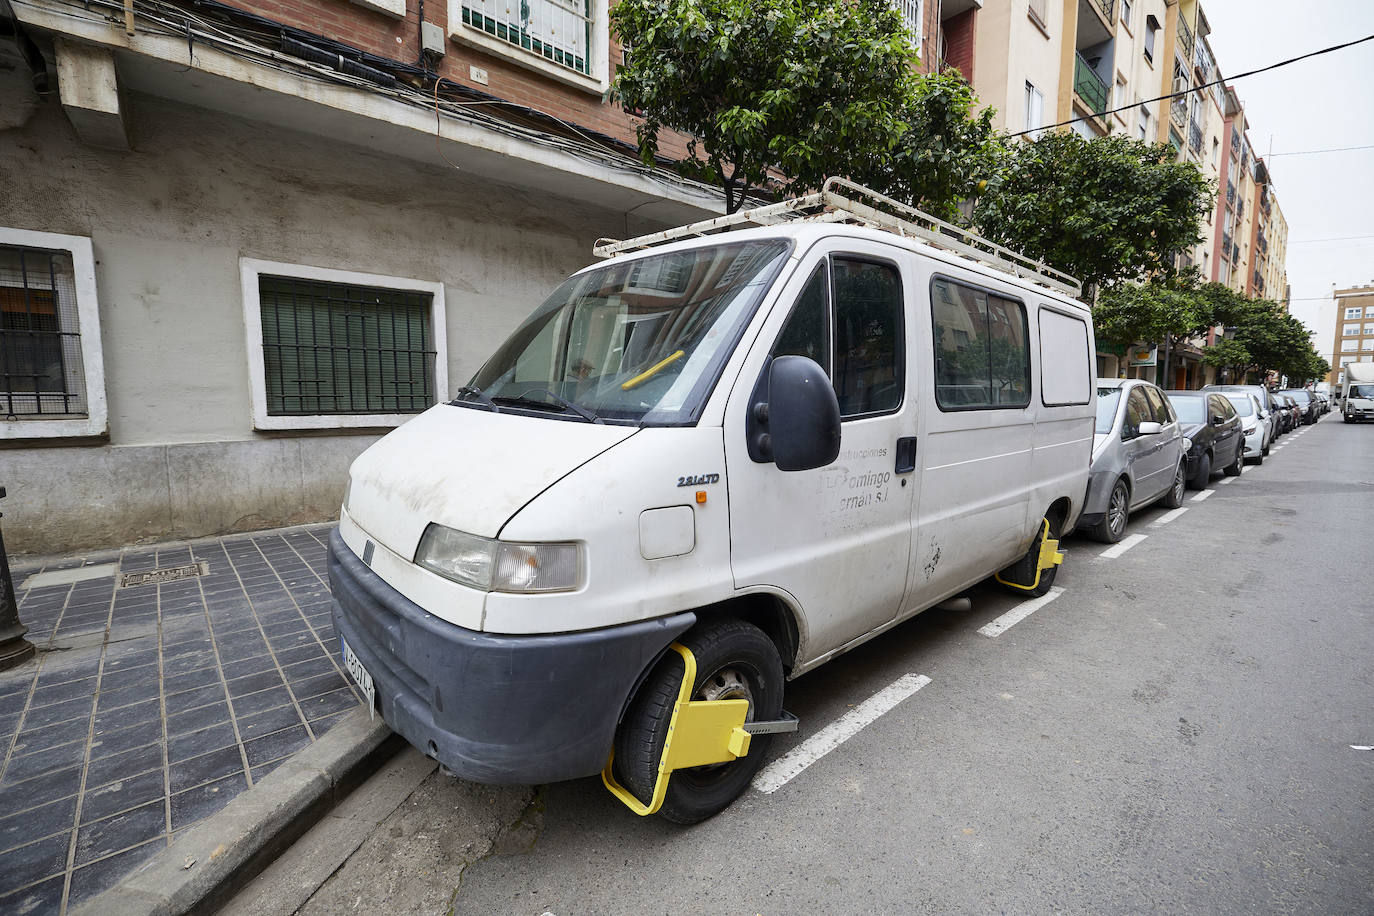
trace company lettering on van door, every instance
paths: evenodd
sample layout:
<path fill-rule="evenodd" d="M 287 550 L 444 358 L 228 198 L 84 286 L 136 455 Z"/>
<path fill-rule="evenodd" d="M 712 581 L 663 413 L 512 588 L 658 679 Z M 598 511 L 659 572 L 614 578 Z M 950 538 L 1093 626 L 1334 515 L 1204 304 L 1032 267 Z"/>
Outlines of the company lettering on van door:
<path fill-rule="evenodd" d="M 892 471 L 868 471 L 853 477 L 846 476 L 842 484 L 843 489 L 850 491 L 847 495 L 842 495 L 840 501 L 840 509 L 846 511 L 863 508 L 872 504 L 884 502 L 888 495 L 888 486 L 892 477 Z"/>
<path fill-rule="evenodd" d="M 677 478 L 677 487 L 699 486 L 718 483 L 721 475 L 713 473 L 714 474 L 706 474 L 682 477 Z"/>

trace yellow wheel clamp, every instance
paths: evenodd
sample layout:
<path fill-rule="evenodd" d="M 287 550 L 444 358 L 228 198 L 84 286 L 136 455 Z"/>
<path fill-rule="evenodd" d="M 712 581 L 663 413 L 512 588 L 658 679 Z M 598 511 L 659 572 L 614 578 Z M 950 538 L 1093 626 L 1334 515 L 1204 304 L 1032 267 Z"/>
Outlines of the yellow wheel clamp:
<path fill-rule="evenodd" d="M 783 719 L 746 723 L 749 700 L 737 699 L 703 701 L 690 699 L 697 669 L 695 657 L 691 651 L 678 642 L 670 646 L 682 657 L 684 664 L 683 678 L 672 713 L 659 764 L 657 777 L 650 803 L 646 805 L 616 781 L 612 772 L 614 753 L 602 771 L 602 780 L 607 789 L 633 811 L 643 817 L 655 813 L 662 807 L 672 772 L 679 769 L 729 762 L 748 755 L 752 735 L 796 731 L 798 719 L 785 711 Z"/>
<path fill-rule="evenodd" d="M 1007 586 L 1028 591 L 1034 590 L 1039 584 L 1041 573 L 1046 570 L 1063 563 L 1064 555 L 1058 551 L 1059 540 L 1049 538 L 1049 525 L 1047 520 L 1042 520 L 1042 526 L 1038 536 L 1040 543 L 1037 566 L 1034 579 L 1030 584 L 1024 584 L 1008 581 L 999 572 L 995 577 L 998 582 Z"/>

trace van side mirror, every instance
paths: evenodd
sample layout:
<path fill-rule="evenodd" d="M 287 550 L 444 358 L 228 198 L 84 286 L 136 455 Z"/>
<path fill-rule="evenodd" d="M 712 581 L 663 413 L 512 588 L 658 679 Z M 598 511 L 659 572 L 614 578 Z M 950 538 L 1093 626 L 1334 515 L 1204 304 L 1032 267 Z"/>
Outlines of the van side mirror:
<path fill-rule="evenodd" d="M 789 355 L 775 358 L 754 393 L 750 404 L 746 427 L 750 458 L 757 462 L 773 461 L 782 471 L 799 471 L 822 467 L 835 461 L 840 451 L 841 431 L 838 400 L 830 380 L 820 365 L 806 357 Z"/>
<path fill-rule="evenodd" d="M 1156 435 L 1162 433 L 1162 424 L 1152 421 L 1144 421 L 1139 424 L 1137 432 L 1139 436 Z"/>

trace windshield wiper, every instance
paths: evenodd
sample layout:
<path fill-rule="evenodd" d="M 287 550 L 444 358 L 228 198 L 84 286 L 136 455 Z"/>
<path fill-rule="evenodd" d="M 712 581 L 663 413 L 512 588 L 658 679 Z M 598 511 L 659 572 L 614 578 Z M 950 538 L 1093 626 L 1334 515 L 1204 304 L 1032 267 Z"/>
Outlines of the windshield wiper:
<path fill-rule="evenodd" d="M 496 396 L 501 402 L 516 405 L 540 407 L 556 407 L 575 414 L 590 423 L 603 424 L 603 419 L 590 411 L 544 388 L 526 389 L 525 393 L 518 397 Z M 546 395 L 554 401 L 551 403 L 528 397 L 529 393 L 538 393 Z"/>
<path fill-rule="evenodd" d="M 499 413 L 500 409 L 491 398 L 484 393 L 481 389 L 475 386 L 465 386 L 457 390 L 457 396 L 450 402 L 451 406 L 466 398 L 472 398 L 484 405 L 492 411 Z"/>

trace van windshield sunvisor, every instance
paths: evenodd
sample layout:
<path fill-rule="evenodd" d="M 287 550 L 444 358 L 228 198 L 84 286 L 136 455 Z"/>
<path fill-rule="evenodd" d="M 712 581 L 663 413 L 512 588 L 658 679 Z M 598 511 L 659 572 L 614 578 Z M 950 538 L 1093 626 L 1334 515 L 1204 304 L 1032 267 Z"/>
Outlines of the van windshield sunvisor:
<path fill-rule="evenodd" d="M 766 239 L 658 253 L 630 260 L 620 260 L 569 278 L 501 346 L 454 403 L 462 406 L 567 419 L 652 426 L 690 425 L 698 418 L 723 366 L 790 253 L 792 242 Z"/>

